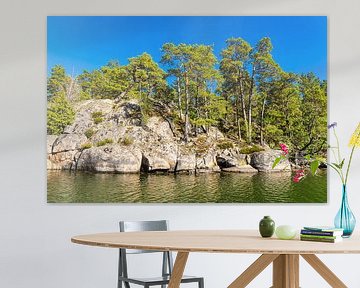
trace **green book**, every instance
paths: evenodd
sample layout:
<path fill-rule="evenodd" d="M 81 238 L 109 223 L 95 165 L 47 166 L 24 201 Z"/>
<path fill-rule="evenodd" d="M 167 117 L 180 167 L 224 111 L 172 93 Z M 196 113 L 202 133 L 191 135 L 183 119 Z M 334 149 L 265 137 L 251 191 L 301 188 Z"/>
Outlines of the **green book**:
<path fill-rule="evenodd" d="M 343 238 L 340 236 L 334 236 L 318 235 L 312 235 L 304 234 L 300 234 L 301 237 L 306 238 L 322 239 L 332 239 Z"/>
<path fill-rule="evenodd" d="M 336 237 L 335 239 L 323 238 L 306 237 L 300 236 L 300 240 L 303 241 L 308 241 L 319 242 L 330 243 L 334 243 L 341 242 L 342 241 L 342 237 Z"/>

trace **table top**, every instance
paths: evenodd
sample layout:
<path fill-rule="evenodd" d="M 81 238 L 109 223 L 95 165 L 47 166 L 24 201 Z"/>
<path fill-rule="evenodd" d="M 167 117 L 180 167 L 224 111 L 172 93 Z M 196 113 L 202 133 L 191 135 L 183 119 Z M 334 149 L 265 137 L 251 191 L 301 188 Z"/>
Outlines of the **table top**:
<path fill-rule="evenodd" d="M 291 240 L 281 240 L 274 237 L 270 238 L 262 238 L 257 230 L 190 230 L 186 231 L 126 232 L 106 233 L 99 233 L 95 234 L 74 236 L 71 240 L 74 243 L 93 246 L 119 248 L 168 251 L 199 252 L 230 253 L 271 254 L 327 254 L 360 253 L 360 235 L 355 235 L 340 242 L 336 243 L 326 243 L 318 242 L 300 241 L 298 237 Z"/>

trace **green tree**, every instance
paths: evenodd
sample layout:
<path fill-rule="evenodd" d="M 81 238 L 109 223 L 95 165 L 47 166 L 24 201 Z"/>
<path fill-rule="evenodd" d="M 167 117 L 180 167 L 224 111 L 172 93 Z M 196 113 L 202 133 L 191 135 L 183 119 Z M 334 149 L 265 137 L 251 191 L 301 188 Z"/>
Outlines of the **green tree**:
<path fill-rule="evenodd" d="M 133 85 L 125 68 L 125 66 L 121 66 L 117 61 L 110 61 L 107 65 L 103 66 L 99 69 L 91 72 L 85 71 L 77 77 L 79 84 L 82 89 L 82 99 L 115 99 L 126 98 Z"/>
<path fill-rule="evenodd" d="M 59 65 L 54 65 L 56 66 L 52 67 L 50 77 L 48 78 L 47 85 L 47 97 L 50 98 L 57 94 L 62 92 L 66 94 L 67 87 L 70 81 L 69 76 L 66 75 L 65 69 L 63 66 Z"/>
<path fill-rule="evenodd" d="M 326 85 L 326 81 L 322 81 L 312 73 L 300 76 L 293 73 L 282 72 L 279 78 L 271 82 L 264 97 L 266 99 L 263 120 L 264 140 L 272 147 L 277 146 L 279 142 L 287 143 L 294 152 L 304 155 L 309 154 L 313 155 L 319 153 L 324 154 L 327 135 L 327 119 L 326 108 L 327 104 Z"/>
<path fill-rule="evenodd" d="M 204 103 L 201 107 L 203 113 L 199 115 L 195 115 L 191 122 L 195 125 L 195 127 L 199 126 L 204 127 L 207 133 L 209 126 L 217 126 L 220 120 L 224 118 L 224 117 L 227 112 L 227 101 L 218 95 L 210 92 L 203 92 L 204 94 L 200 95 L 205 99 Z"/>
<path fill-rule="evenodd" d="M 166 91 L 167 85 L 165 78 L 165 73 L 151 57 L 148 53 L 143 53 L 142 55 L 135 57 L 129 59 L 129 65 L 121 65 L 116 61 L 111 61 L 106 65 L 92 72 L 84 71 L 78 78 L 79 83 L 82 88 L 82 99 L 114 99 L 116 100 L 132 98 L 138 98 L 144 108 L 151 109 L 151 102 L 162 92 Z"/>
<path fill-rule="evenodd" d="M 322 81 L 312 73 L 301 75 L 299 81 L 299 89 L 302 100 L 302 112 L 303 118 L 302 118 L 305 129 L 303 136 L 302 146 L 296 148 L 301 151 L 305 151 L 309 154 L 315 154 L 321 151 L 321 152 L 325 153 L 327 137 L 327 85 L 326 81 Z"/>
<path fill-rule="evenodd" d="M 191 122 L 195 127 L 195 134 L 198 126 L 203 126 L 206 132 L 208 125 L 217 122 L 218 118 L 222 116 L 225 109 L 224 103 L 221 97 L 215 94 L 216 87 L 220 77 L 219 72 L 214 68 L 217 61 L 213 51 L 213 47 L 206 45 L 194 45 L 166 43 L 162 49 L 163 53 L 162 62 L 169 67 L 168 72 L 170 76 L 175 77 L 175 84 L 178 101 L 177 105 L 180 118 L 184 115 L 184 138 L 187 143 L 191 127 Z M 218 109 L 214 109 L 215 103 L 222 106 Z"/>
<path fill-rule="evenodd" d="M 234 106 L 236 127 L 239 139 L 241 139 L 241 116 L 244 123 L 246 135 L 246 139 L 248 143 L 252 143 L 253 109 L 255 104 L 254 98 L 258 92 L 259 86 L 266 82 L 271 82 L 273 78 L 277 76 L 279 69 L 271 54 L 272 46 L 270 38 L 264 37 L 253 47 L 243 39 L 239 38 L 231 38 L 226 41 L 227 47 L 221 52 L 222 58 L 220 65 L 220 70 L 224 78 L 223 89 L 227 98 L 231 100 Z"/>
<path fill-rule="evenodd" d="M 190 98 L 191 96 L 190 105 L 191 121 L 195 126 L 195 134 L 199 125 L 207 132 L 209 125 L 213 125 L 217 124 L 218 119 L 223 116 L 224 104 L 222 97 L 215 94 L 217 85 L 220 80 L 220 75 L 218 71 L 215 67 L 217 60 L 213 52 L 213 47 L 206 45 L 194 45 L 192 48 L 192 53 L 190 59 L 191 63 L 190 67 L 192 68 L 189 75 L 191 80 L 190 83 Z M 217 104 L 219 107 L 215 108 Z"/>
<path fill-rule="evenodd" d="M 50 76 L 48 77 L 47 86 L 47 98 L 50 99 L 62 92 L 68 100 L 72 102 L 79 99 L 81 88 L 78 84 L 77 79 L 66 74 L 65 68 L 60 65 L 56 65 L 52 67 Z"/>
<path fill-rule="evenodd" d="M 54 66 L 48 79 L 48 133 L 57 134 L 62 133 L 64 128 L 74 121 L 73 101 L 77 99 L 138 99 L 145 117 L 151 115 L 153 111 L 161 111 L 162 115 L 177 115 L 183 131 L 183 138 L 187 143 L 191 134 L 207 132 L 210 126 L 216 125 L 229 137 L 236 135 L 239 140 L 274 147 L 280 142 L 286 143 L 295 151 L 307 154 L 323 153 L 326 141 L 326 122 L 327 82 L 321 80 L 313 74 L 299 75 L 283 71 L 272 57 L 272 46 L 270 38 L 263 37 L 253 47 L 242 38 L 231 38 L 226 41 L 226 47 L 221 52 L 220 68 L 215 67 L 218 63 L 212 47 L 208 45 L 167 43 L 163 45 L 161 62 L 167 67 L 166 74 L 147 52 L 130 59 L 128 65 L 121 65 L 115 60 L 91 72 L 85 71 L 76 78 L 68 76 L 64 68 L 59 65 Z"/>
<path fill-rule="evenodd" d="M 189 110 L 190 106 L 190 97 L 189 90 L 190 82 L 191 62 L 192 46 L 190 45 L 182 44 L 176 45 L 172 43 L 167 43 L 162 46 L 162 51 L 163 53 L 161 62 L 168 66 L 170 68 L 169 71 L 173 76 L 177 77 L 178 85 L 183 85 L 183 88 L 179 87 L 179 91 L 184 95 L 183 99 L 184 105 L 184 138 L 185 142 L 189 142 L 188 141 L 190 126 Z M 181 107 L 180 109 L 180 115 L 181 113 Z"/>
<path fill-rule="evenodd" d="M 143 53 L 142 55 L 135 57 L 129 59 L 129 64 L 125 67 L 134 84 L 134 88 L 141 95 L 147 98 L 155 96 L 158 89 L 166 85 L 165 78 L 166 74 L 158 65 L 152 58 L 148 53 Z"/>
<path fill-rule="evenodd" d="M 158 65 L 152 58 L 149 54 L 143 53 L 142 55 L 135 57 L 129 59 L 129 63 L 125 68 L 132 82 L 131 86 L 133 95 L 140 99 L 143 110 L 147 113 L 152 109 L 152 103 L 158 99 L 160 99 L 163 97 L 158 97 L 166 90 L 167 84 L 165 78 L 166 74 Z"/>
<path fill-rule="evenodd" d="M 246 137 L 248 140 L 249 136 L 249 131 L 247 119 L 246 98 L 246 91 L 249 80 L 249 74 L 246 66 L 252 49 L 249 43 L 240 38 L 231 38 L 226 41 L 226 48 L 221 53 L 222 58 L 220 62 L 220 71 L 224 79 L 222 90 L 224 97 L 229 100 L 232 104 L 235 115 L 234 123 L 237 128 L 237 134 L 240 140 L 242 139 L 241 126 L 242 119 L 245 127 Z"/>
<path fill-rule="evenodd" d="M 267 85 L 262 85 L 260 91 L 264 94 L 260 122 L 261 132 L 260 136 L 263 137 L 262 141 L 264 141 L 271 146 L 277 146 L 279 142 L 285 142 L 292 148 L 299 143 L 303 134 L 302 109 L 301 104 L 302 106 L 301 96 L 297 85 L 298 77 L 296 74 L 291 73 L 281 72 L 278 78 Z M 263 134 L 265 131 L 265 137 Z"/>
<path fill-rule="evenodd" d="M 48 103 L 47 114 L 47 133 L 50 135 L 58 135 L 63 132 L 65 127 L 73 123 L 75 119 L 75 112 L 71 104 L 65 96 L 64 92 L 58 92 L 55 96 L 54 95 Z"/>

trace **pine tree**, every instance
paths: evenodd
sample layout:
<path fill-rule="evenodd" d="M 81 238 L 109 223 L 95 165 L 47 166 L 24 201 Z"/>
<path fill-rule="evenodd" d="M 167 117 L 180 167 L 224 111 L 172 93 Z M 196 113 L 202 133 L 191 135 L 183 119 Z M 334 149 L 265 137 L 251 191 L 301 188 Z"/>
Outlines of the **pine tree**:
<path fill-rule="evenodd" d="M 73 123 L 75 119 L 75 112 L 70 102 L 66 98 L 64 92 L 59 92 L 55 95 L 54 95 L 48 103 L 47 116 L 47 134 L 52 135 L 58 135 L 63 132 L 65 127 Z"/>
<path fill-rule="evenodd" d="M 178 103 L 179 117 L 184 117 L 184 139 L 187 143 L 190 132 L 192 123 L 195 127 L 195 133 L 197 126 L 202 126 L 206 130 L 209 125 L 216 123 L 223 114 L 218 111 L 225 111 L 224 103 L 219 95 L 215 95 L 216 86 L 220 76 L 215 67 L 217 60 L 213 52 L 213 47 L 206 45 L 193 45 L 167 43 L 163 45 L 162 52 L 163 50 L 162 62 L 169 67 L 169 75 L 175 77 L 175 84 Z M 218 109 L 214 109 L 215 102 L 219 105 Z"/>
<path fill-rule="evenodd" d="M 241 38 L 231 38 L 226 41 L 227 47 L 221 52 L 222 58 L 220 65 L 220 70 L 224 78 L 223 90 L 227 97 L 233 104 L 235 113 L 235 125 L 237 129 L 238 138 L 241 139 L 241 123 L 243 123 L 245 129 L 247 142 L 251 144 L 253 137 L 253 107 L 256 105 L 254 99 L 258 92 L 259 86 L 263 83 L 268 82 L 277 75 L 279 68 L 273 59 L 271 54 L 272 46 L 270 38 L 264 37 L 253 47 L 247 42 Z"/>
<path fill-rule="evenodd" d="M 298 149 L 301 151 L 306 151 L 311 154 L 315 154 L 326 149 L 327 135 L 327 87 L 326 82 L 323 82 L 311 72 L 309 74 L 301 75 L 299 81 L 299 89 L 302 100 L 302 105 L 303 117 L 302 119 L 305 131 L 302 144 L 304 144 Z"/>
<path fill-rule="evenodd" d="M 48 99 L 59 93 L 66 93 L 67 85 L 68 85 L 70 80 L 68 76 L 66 74 L 65 69 L 63 66 L 59 65 L 55 65 L 51 70 L 51 74 L 47 82 L 47 95 Z"/>
<path fill-rule="evenodd" d="M 140 99 L 140 103 L 143 109 L 143 113 L 149 114 L 152 109 L 152 105 L 155 100 L 161 100 L 162 92 L 166 90 L 167 84 L 165 78 L 166 74 L 158 65 L 152 58 L 148 53 L 143 53 L 142 55 L 135 57 L 129 59 L 129 64 L 125 68 L 132 82 L 132 95 Z"/>

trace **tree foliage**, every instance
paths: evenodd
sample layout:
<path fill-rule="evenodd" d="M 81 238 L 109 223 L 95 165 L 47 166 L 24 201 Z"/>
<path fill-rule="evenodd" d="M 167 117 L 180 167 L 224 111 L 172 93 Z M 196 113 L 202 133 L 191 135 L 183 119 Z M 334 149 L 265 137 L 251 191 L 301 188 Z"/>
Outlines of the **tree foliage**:
<path fill-rule="evenodd" d="M 233 118 L 234 125 L 236 128 L 239 139 L 242 140 L 242 131 L 245 131 L 245 140 L 251 144 L 253 137 L 253 110 L 256 105 L 256 99 L 267 84 L 272 82 L 278 75 L 280 68 L 271 56 L 272 46 L 270 39 L 266 37 L 263 38 L 253 47 L 242 38 L 231 38 L 226 41 L 226 47 L 221 53 L 222 58 L 220 64 L 220 71 L 224 77 L 223 88 L 224 97 L 232 103 L 234 113 Z"/>
<path fill-rule="evenodd" d="M 75 119 L 75 113 L 73 108 L 69 101 L 66 98 L 64 92 L 58 92 L 55 96 L 54 95 L 48 103 L 47 116 L 47 133 L 51 135 L 58 135 L 63 132 L 65 127 L 73 123 Z"/>
<path fill-rule="evenodd" d="M 241 38 L 231 38 L 227 40 L 218 60 L 214 53 L 214 47 L 210 45 L 165 43 L 161 48 L 162 54 L 160 65 L 147 53 L 130 58 L 125 66 L 116 61 L 111 61 L 106 65 L 92 71 L 85 71 L 75 78 L 67 75 L 64 68 L 59 65 L 54 66 L 48 79 L 47 93 L 48 97 L 48 132 L 54 134 L 61 133 L 66 125 L 70 125 L 74 117 L 72 101 L 88 99 L 113 99 L 117 101 L 129 99 L 137 99 L 142 108 L 142 113 L 146 115 L 168 111 L 180 126 L 185 142 L 199 133 L 207 133 L 210 126 L 217 126 L 228 138 L 237 139 L 241 143 L 267 145 L 274 148 L 280 142 L 285 142 L 293 149 L 304 154 L 324 153 L 327 134 L 326 124 L 327 120 L 327 82 L 321 80 L 312 73 L 301 75 L 284 71 L 271 55 L 273 47 L 270 38 L 264 37 L 253 45 Z"/>
<path fill-rule="evenodd" d="M 59 93 L 66 93 L 67 87 L 68 84 L 70 80 L 68 76 L 66 74 L 65 69 L 63 66 L 59 65 L 55 65 L 51 70 L 51 74 L 47 82 L 47 97 L 50 98 L 58 94 Z"/>
<path fill-rule="evenodd" d="M 51 73 L 47 83 L 47 95 L 48 99 L 47 116 L 47 133 L 55 135 L 61 134 L 66 126 L 72 124 L 75 118 L 75 114 L 74 110 L 70 101 L 75 98 L 76 90 L 75 88 L 76 86 L 74 79 L 67 75 L 64 68 L 60 65 L 56 65 L 51 69 Z"/>
<path fill-rule="evenodd" d="M 196 133 L 199 127 L 206 131 L 209 125 L 215 125 L 218 121 L 225 113 L 225 109 L 226 103 L 221 96 L 215 94 L 217 83 L 220 79 L 220 75 L 218 71 L 215 67 L 217 60 L 213 52 L 213 47 L 206 45 L 196 45 L 182 44 L 176 45 L 172 43 L 165 43 L 162 48 L 163 54 L 161 62 L 168 67 L 169 76 L 175 79 L 176 87 L 178 115 L 180 119 L 184 119 L 184 139 L 187 143 L 191 129 L 191 125 L 193 125 Z"/>
<path fill-rule="evenodd" d="M 125 97 L 128 92 L 131 88 L 131 84 L 128 78 L 128 74 L 125 68 L 116 61 L 110 61 L 107 65 L 103 66 L 99 69 L 91 72 L 85 71 L 77 77 L 79 83 L 82 89 L 82 99 L 115 99 L 118 97 Z"/>

